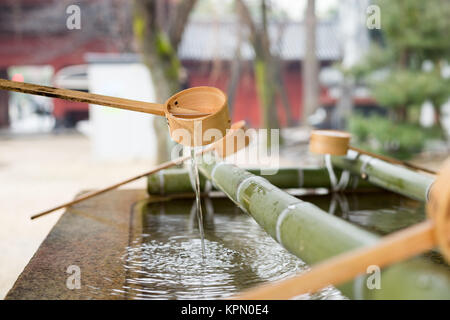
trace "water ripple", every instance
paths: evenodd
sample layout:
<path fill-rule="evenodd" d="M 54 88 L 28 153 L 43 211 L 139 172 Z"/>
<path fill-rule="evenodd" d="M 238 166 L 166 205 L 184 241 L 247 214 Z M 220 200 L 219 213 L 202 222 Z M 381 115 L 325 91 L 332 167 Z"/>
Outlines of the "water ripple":
<path fill-rule="evenodd" d="M 126 291 L 131 299 L 209 299 L 224 298 L 245 289 L 264 282 L 283 279 L 305 270 L 306 266 L 301 260 L 289 253 L 264 232 L 251 218 L 243 214 L 216 214 L 205 226 L 205 257 L 202 257 L 202 250 L 197 228 L 190 228 L 189 217 L 182 214 L 147 214 L 143 235 L 133 241 L 123 256 L 123 262 L 128 274 L 124 287 L 120 289 Z M 299 299 L 342 299 L 340 292 L 334 288 L 328 288 L 314 295 L 303 295 Z"/>

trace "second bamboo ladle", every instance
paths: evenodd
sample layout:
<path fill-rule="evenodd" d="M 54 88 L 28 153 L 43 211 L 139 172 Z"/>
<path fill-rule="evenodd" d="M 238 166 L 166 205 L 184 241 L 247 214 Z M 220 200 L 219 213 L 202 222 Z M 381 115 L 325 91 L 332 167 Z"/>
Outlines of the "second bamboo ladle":
<path fill-rule="evenodd" d="M 435 171 L 403 161 L 393 158 L 372 153 L 349 145 L 351 135 L 348 133 L 343 131 L 329 130 L 313 130 L 311 134 L 310 143 L 309 148 L 311 152 L 322 154 L 341 155 L 346 155 L 348 150 L 353 150 L 361 154 L 365 154 L 391 163 L 403 165 L 412 169 L 422 171 L 431 174 L 436 174 Z"/>
<path fill-rule="evenodd" d="M 51 87 L 0 79 L 0 89 L 56 98 L 72 101 L 82 102 L 163 116 L 167 118 L 170 132 L 172 139 L 178 143 L 188 146 L 195 146 L 206 145 L 217 141 L 226 135 L 226 129 L 230 129 L 230 121 L 228 111 L 226 95 L 219 89 L 212 87 L 203 86 L 190 88 L 179 92 L 172 96 L 163 104 L 145 102 L 101 95 L 72 90 Z M 214 134 L 204 134 L 210 129 L 216 130 Z"/>

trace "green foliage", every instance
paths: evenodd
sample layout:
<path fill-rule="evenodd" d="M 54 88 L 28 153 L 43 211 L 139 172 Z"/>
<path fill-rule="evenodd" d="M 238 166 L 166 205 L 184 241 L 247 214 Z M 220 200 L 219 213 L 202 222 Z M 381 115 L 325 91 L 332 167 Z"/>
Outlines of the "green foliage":
<path fill-rule="evenodd" d="M 155 43 L 156 51 L 162 62 L 163 60 L 167 67 L 165 72 L 168 79 L 172 79 L 174 81 L 178 81 L 178 77 L 181 64 L 176 53 L 171 44 L 166 34 L 162 32 L 157 32 L 155 38 Z"/>
<path fill-rule="evenodd" d="M 172 47 L 169 40 L 166 35 L 162 32 L 158 32 L 156 33 L 155 42 L 156 48 L 159 55 L 168 56 L 169 56 L 174 53 L 173 52 Z"/>
<path fill-rule="evenodd" d="M 450 43 L 448 40 L 448 33 L 450 29 L 450 0 L 398 0 L 394 1 L 390 0 L 378 0 L 376 4 L 380 5 L 382 22 L 381 26 L 387 45 L 394 51 L 399 61 L 406 63 L 412 63 L 414 59 L 418 62 L 428 59 L 435 61 L 449 56 L 450 52 Z M 416 67 L 420 69 L 420 64 L 416 62 Z"/>
<path fill-rule="evenodd" d="M 436 128 L 425 129 L 416 124 L 402 123 L 396 123 L 386 118 L 378 116 L 365 117 L 358 115 L 350 117 L 349 126 L 349 130 L 353 135 L 355 140 L 351 143 L 366 150 L 381 154 L 393 156 L 399 159 L 408 159 L 414 154 L 422 150 L 426 141 L 431 138 L 436 138 L 438 131 Z"/>
<path fill-rule="evenodd" d="M 419 124 L 420 108 L 424 102 L 429 101 L 433 104 L 439 120 L 440 114 L 440 106 L 450 98 L 450 79 L 442 78 L 441 69 L 443 62 L 450 60 L 450 42 L 448 36 L 450 29 L 450 0 L 379 0 L 375 2 L 381 8 L 381 29 L 383 46 L 377 45 L 373 46 L 362 64 L 356 66 L 348 71 L 360 82 L 364 82 L 368 84 L 375 99 L 379 105 L 388 109 L 388 118 L 374 117 L 365 119 L 359 115 L 350 119 L 349 128 L 355 135 L 359 143 L 375 152 L 391 154 L 404 158 L 422 150 L 427 139 L 434 138 L 442 138 L 444 134 L 439 124 L 432 130 L 422 128 Z M 428 68 L 424 69 L 424 64 L 428 64 Z"/>
<path fill-rule="evenodd" d="M 399 69 L 391 72 L 384 80 L 368 81 L 372 88 L 372 93 L 380 104 L 389 108 L 410 107 L 420 107 L 425 101 L 429 100 L 438 105 L 443 105 L 450 95 L 450 81 L 441 77 L 439 73 L 435 72 L 421 72 L 409 69 Z"/>
<path fill-rule="evenodd" d="M 396 108 L 418 104 L 421 102 L 415 100 L 416 93 L 414 89 L 416 85 L 415 82 L 416 80 L 412 72 L 408 70 L 398 70 L 398 71 L 390 73 L 388 77 L 381 81 L 371 81 L 372 93 L 375 96 L 378 103 L 389 108 Z"/>
<path fill-rule="evenodd" d="M 255 58 L 254 66 L 255 70 L 255 74 L 257 90 L 262 109 L 262 113 L 263 127 L 269 129 L 278 128 L 278 119 L 276 116 L 276 108 L 275 113 L 273 108 L 274 104 L 275 90 L 273 85 L 270 80 L 274 78 L 270 74 L 270 65 L 264 60 L 259 58 Z M 268 130 L 267 141 L 267 145 L 270 146 L 271 144 L 271 137 L 270 130 Z M 281 136 L 279 143 L 282 144 L 283 142 Z"/>
<path fill-rule="evenodd" d="M 135 14 L 133 21 L 133 29 L 135 37 L 139 39 L 141 41 L 142 38 L 143 40 L 145 29 L 145 22 L 142 16 L 138 14 Z"/>
<path fill-rule="evenodd" d="M 266 85 L 267 79 L 267 67 L 264 61 L 263 61 L 259 59 L 255 59 L 254 67 L 255 69 L 256 82 L 258 91 L 259 99 L 261 100 L 261 104 L 265 109 L 268 105 L 268 101 L 267 92 L 268 89 Z M 268 124 L 269 123 L 264 123 L 265 126 L 268 126 Z M 266 122 L 269 120 L 265 119 Z"/>
<path fill-rule="evenodd" d="M 389 67 L 392 62 L 394 58 L 394 52 L 388 48 L 383 48 L 376 44 L 373 44 L 370 48 L 364 59 L 362 63 L 358 64 L 347 70 L 340 70 L 347 75 L 353 76 L 358 80 L 362 80 L 375 70 L 384 68 Z"/>

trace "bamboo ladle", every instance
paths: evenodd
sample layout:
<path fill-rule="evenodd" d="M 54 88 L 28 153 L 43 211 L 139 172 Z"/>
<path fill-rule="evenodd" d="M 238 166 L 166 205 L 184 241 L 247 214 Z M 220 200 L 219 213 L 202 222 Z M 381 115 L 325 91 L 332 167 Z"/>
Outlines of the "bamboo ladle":
<path fill-rule="evenodd" d="M 409 168 L 425 172 L 431 174 L 436 174 L 436 172 L 432 170 L 390 157 L 375 154 L 349 145 L 351 135 L 348 133 L 343 131 L 329 130 L 313 130 L 311 134 L 310 143 L 309 147 L 310 151 L 321 154 L 342 155 L 346 155 L 348 150 L 353 150 L 361 154 L 365 154 L 391 163 L 402 165 Z"/>
<path fill-rule="evenodd" d="M 172 96 L 163 104 L 145 102 L 101 95 L 72 90 L 51 87 L 0 79 L 0 89 L 56 98 L 72 101 L 82 102 L 152 114 L 166 117 L 168 121 L 169 129 L 172 139 L 181 144 L 188 146 L 195 146 L 206 145 L 215 142 L 215 137 L 220 135 L 208 135 L 205 138 L 205 132 L 209 129 L 219 130 L 222 138 L 226 134 L 226 130 L 230 127 L 226 95 L 220 90 L 216 88 L 203 86 L 190 88 L 179 92 Z"/>
<path fill-rule="evenodd" d="M 289 299 L 303 294 L 315 292 L 329 285 L 338 285 L 350 280 L 357 276 L 366 272 L 368 266 L 376 265 L 380 268 L 409 258 L 431 249 L 438 245 L 445 259 L 450 263 L 450 188 L 448 182 L 450 178 L 450 157 L 440 172 L 431 190 L 430 200 L 427 205 L 428 219 L 421 223 L 386 236 L 375 245 L 354 250 L 334 257 L 316 265 L 309 271 L 289 279 L 255 288 L 234 297 L 236 299 L 249 299 L 253 300 L 266 299 Z"/>
<path fill-rule="evenodd" d="M 235 123 L 234 123 L 228 131 L 224 138 L 197 152 L 196 155 L 200 155 L 214 150 L 221 158 L 225 158 L 233 153 L 235 153 L 249 144 L 249 140 L 248 136 L 239 135 L 239 132 L 245 130 L 246 121 L 240 121 Z M 55 211 L 83 201 L 119 187 L 126 184 L 162 170 L 168 168 L 178 165 L 191 158 L 191 155 L 187 155 L 170 161 L 163 163 L 148 171 L 101 189 L 85 194 L 74 200 L 62 204 L 31 216 L 32 220 L 40 217 Z M 244 137 L 243 143 L 235 143 L 235 137 Z"/>

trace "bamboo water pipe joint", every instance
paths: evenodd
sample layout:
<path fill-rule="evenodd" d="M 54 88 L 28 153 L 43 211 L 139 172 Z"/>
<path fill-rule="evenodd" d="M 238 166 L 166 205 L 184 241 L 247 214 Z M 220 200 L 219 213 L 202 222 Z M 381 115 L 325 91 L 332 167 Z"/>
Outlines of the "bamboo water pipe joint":
<path fill-rule="evenodd" d="M 407 259 L 431 249 L 437 245 L 445 259 L 450 263 L 450 190 L 448 183 L 450 176 L 450 157 L 440 172 L 431 190 L 430 200 L 427 205 L 428 219 L 421 223 L 396 232 L 384 237 L 376 244 L 346 252 L 313 266 L 311 270 L 292 278 L 254 288 L 234 297 L 240 299 L 288 299 L 302 294 L 314 292 L 329 285 L 339 285 L 365 272 L 368 265 L 376 265 L 381 268 Z"/>
<path fill-rule="evenodd" d="M 185 146 L 204 146 L 218 141 L 225 136 L 226 130 L 230 128 L 231 121 L 228 114 L 227 97 L 219 88 L 202 86 L 190 88 L 179 92 L 168 99 L 165 104 L 145 102 L 101 95 L 79 91 L 57 88 L 1 79 L 0 80 L 0 89 L 73 101 L 82 102 L 99 105 L 152 114 L 166 117 L 168 122 L 170 134 L 173 140 Z"/>

